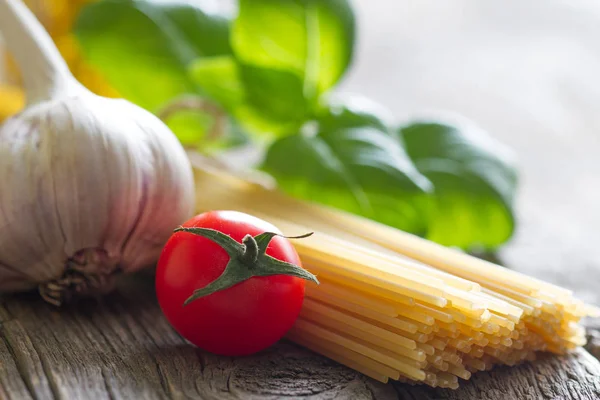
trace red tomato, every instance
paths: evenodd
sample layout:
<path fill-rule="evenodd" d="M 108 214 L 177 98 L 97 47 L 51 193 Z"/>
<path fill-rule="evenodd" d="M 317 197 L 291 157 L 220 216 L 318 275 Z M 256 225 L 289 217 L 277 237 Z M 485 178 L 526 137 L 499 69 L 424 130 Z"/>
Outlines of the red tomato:
<path fill-rule="evenodd" d="M 221 355 L 248 355 L 264 349 L 278 341 L 293 325 L 300 311 L 304 295 L 304 279 L 288 275 L 254 276 L 236 285 L 195 300 L 184 307 L 184 303 L 196 289 L 203 288 L 221 275 L 230 259 L 229 255 L 221 246 L 210 239 L 187 232 L 176 232 L 171 237 L 164 248 L 157 266 L 156 287 L 159 304 L 171 325 L 185 338 L 202 349 Z M 265 232 L 280 233 L 273 225 L 250 215 L 233 211 L 214 211 L 198 215 L 186 222 L 183 226 L 209 228 L 225 233 L 240 243 L 246 234 L 255 235 Z M 283 261 L 300 266 L 300 258 L 292 245 L 286 238 L 275 236 L 269 244 L 266 254 Z"/>

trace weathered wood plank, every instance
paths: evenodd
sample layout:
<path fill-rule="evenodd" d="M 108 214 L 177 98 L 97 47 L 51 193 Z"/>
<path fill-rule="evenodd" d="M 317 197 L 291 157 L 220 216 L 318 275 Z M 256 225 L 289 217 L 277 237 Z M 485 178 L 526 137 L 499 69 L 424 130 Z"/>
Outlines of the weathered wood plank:
<path fill-rule="evenodd" d="M 7 335 L 3 333 L 13 344 L 13 349 L 26 348 L 23 341 L 30 341 L 38 359 L 33 365 L 33 369 L 43 371 L 52 394 L 39 398 L 73 399 L 86 398 L 91 395 L 99 399 L 110 399 L 101 369 L 102 361 L 87 338 L 90 326 L 83 328 L 76 323 L 76 319 L 82 316 L 67 310 L 60 312 L 47 307 L 39 302 L 35 295 L 17 298 L 6 303 L 10 313 L 21 323 L 24 333 L 16 334 L 14 330 Z M 14 354 L 19 361 L 25 359 L 30 355 L 25 352 Z"/>
<path fill-rule="evenodd" d="M 9 394 L 12 396 L 20 396 L 24 399 L 28 399 L 32 398 L 26 383 L 27 378 L 24 378 L 15 361 L 14 351 L 11 350 L 3 334 L 0 333 L 0 399 L 8 398 Z M 12 317 L 0 302 L 0 332 L 3 332 L 6 324 L 10 323 Z"/>
<path fill-rule="evenodd" d="M 590 352 L 591 355 L 600 360 L 600 317 L 595 319 L 586 321 L 585 325 L 587 330 L 587 345 L 585 346 L 586 350 Z"/>
<path fill-rule="evenodd" d="M 18 320 L 12 320 L 3 323 L 0 330 L 2 337 L 8 348 L 10 348 L 14 363 L 19 371 L 24 382 L 30 393 L 33 398 L 53 398 L 54 394 L 47 378 L 45 370 L 46 366 L 43 365 L 38 354 L 31 341 L 28 333 Z"/>
<path fill-rule="evenodd" d="M 17 366 L 13 355 L 5 340 L 0 337 L 0 398 L 5 399 L 13 397 L 14 398 L 31 399 L 32 397 L 27 386 L 26 382 L 23 378 Z"/>
<path fill-rule="evenodd" d="M 3 320 L 0 331 L 0 399 L 38 398 L 42 399 L 252 399 L 299 398 L 312 399 L 471 399 L 589 399 L 600 398 L 600 363 L 583 351 L 564 357 L 544 357 L 539 361 L 514 368 L 499 368 L 491 372 L 478 374 L 458 391 L 432 389 L 419 386 L 380 384 L 325 358 L 285 341 L 253 357 L 237 358 L 221 357 L 205 353 L 188 344 L 174 332 L 162 315 L 154 296 L 152 277 L 142 274 L 125 280 L 116 292 L 101 300 L 88 300 L 59 311 L 41 301 L 36 294 L 15 295 L 4 298 Z"/>
<path fill-rule="evenodd" d="M 488 372 L 476 373 L 467 384 L 463 384 L 458 390 L 435 390 L 423 386 L 408 388 L 404 385 L 395 385 L 401 398 L 432 399 L 478 399 L 482 400 L 543 399 L 564 399 L 583 400 L 600 398 L 600 378 L 599 371 L 600 365 L 597 360 L 584 350 L 579 350 L 570 355 L 558 357 L 547 354 L 542 356 L 537 361 L 514 367 L 500 367 Z"/>

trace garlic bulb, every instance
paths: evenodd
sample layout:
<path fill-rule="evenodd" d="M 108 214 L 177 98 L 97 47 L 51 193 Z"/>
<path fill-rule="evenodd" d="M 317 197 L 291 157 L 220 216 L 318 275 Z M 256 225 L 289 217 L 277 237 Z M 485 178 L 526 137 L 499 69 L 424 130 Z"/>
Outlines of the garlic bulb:
<path fill-rule="evenodd" d="M 38 287 L 45 300 L 58 304 L 74 295 L 92 294 L 109 290 L 118 274 L 137 270 L 154 263 L 172 231 L 192 214 L 194 199 L 193 177 L 190 164 L 182 147 L 169 129 L 153 115 L 127 101 L 99 97 L 88 91 L 74 79 L 47 33 L 20 0 L 0 0 L 0 31 L 21 69 L 28 101 L 26 109 L 0 126 L 0 292 L 29 290 Z"/>

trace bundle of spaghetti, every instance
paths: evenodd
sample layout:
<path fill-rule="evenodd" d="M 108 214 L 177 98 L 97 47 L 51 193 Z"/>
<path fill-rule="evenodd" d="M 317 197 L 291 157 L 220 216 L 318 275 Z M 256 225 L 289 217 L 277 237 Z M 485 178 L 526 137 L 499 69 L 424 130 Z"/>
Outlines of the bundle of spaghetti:
<path fill-rule="evenodd" d="M 290 340 L 382 382 L 392 379 L 412 383 L 424 383 L 434 387 L 458 388 L 459 379 L 468 380 L 474 372 L 488 370 L 497 364 L 512 365 L 535 359 L 536 352 L 547 351 L 561 354 L 585 344 L 585 333 L 579 322 L 585 315 L 599 315 L 598 310 L 575 299 L 570 291 L 375 222 L 336 210 L 291 198 L 261 185 L 205 168 L 197 170 L 198 210 L 229 209 L 242 211 L 271 222 L 283 232 L 291 235 L 314 231 L 314 236 L 294 242 L 304 267 L 318 276 L 320 285 L 307 284 L 305 302 L 298 320 L 287 336 Z"/>

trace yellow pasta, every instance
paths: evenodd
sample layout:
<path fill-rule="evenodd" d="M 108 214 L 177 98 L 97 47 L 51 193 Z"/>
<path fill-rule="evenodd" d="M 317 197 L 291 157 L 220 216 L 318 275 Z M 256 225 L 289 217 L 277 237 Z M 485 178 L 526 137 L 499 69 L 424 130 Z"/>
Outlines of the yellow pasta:
<path fill-rule="evenodd" d="M 387 365 L 400 371 L 406 370 L 414 372 L 415 367 L 400 360 L 400 356 L 396 356 L 391 354 L 386 351 L 375 346 L 366 345 L 357 339 L 350 339 L 335 333 L 303 319 L 299 318 L 295 325 L 296 332 L 305 332 L 310 335 L 319 337 L 325 341 L 337 343 L 351 350 L 364 355 L 381 363 Z M 414 374 L 410 377 L 421 377 L 420 380 L 424 379 L 424 375 Z"/>
<path fill-rule="evenodd" d="M 320 273 L 319 278 L 326 281 L 330 280 L 334 281 L 338 285 L 353 289 L 355 293 L 365 293 L 372 296 L 379 297 L 380 301 L 390 300 L 394 302 L 410 306 L 415 304 L 415 299 L 404 295 L 376 287 L 377 286 L 370 285 L 355 279 L 354 280 L 335 273 Z M 394 310 L 396 314 L 398 313 Z"/>
<path fill-rule="evenodd" d="M 416 342 L 412 340 L 376 326 L 372 324 L 365 323 L 365 321 L 328 307 L 312 300 L 306 298 L 302 311 L 308 318 L 320 315 L 319 321 L 326 321 L 334 327 L 341 324 L 345 325 L 338 330 L 345 332 L 350 327 L 354 328 L 365 333 L 359 337 L 367 336 L 371 337 L 375 336 L 385 341 L 413 350 L 417 348 Z"/>
<path fill-rule="evenodd" d="M 579 321 L 587 315 L 600 316 L 600 309 L 582 303 L 568 290 L 493 264 L 369 220 L 325 207 L 291 198 L 252 182 L 204 168 L 197 170 L 197 187 L 202 196 L 198 211 L 213 209 L 238 209 L 269 221 L 289 235 L 315 231 L 312 237 L 294 242 L 304 267 L 317 275 L 322 282 L 320 286 L 306 284 L 306 299 L 299 318 L 287 338 L 383 383 L 390 379 L 447 388 L 458 388 L 459 379 L 468 380 L 475 372 L 488 370 L 499 364 L 513 365 L 535 359 L 536 352 L 549 351 L 561 354 L 585 343 L 585 332 Z"/>
<path fill-rule="evenodd" d="M 426 289 L 413 287 L 399 282 L 387 280 L 383 274 L 373 275 L 354 266 L 351 267 L 347 264 L 342 264 L 338 269 L 338 265 L 322 260 L 314 259 L 310 255 L 302 258 L 310 268 L 318 274 L 323 274 L 328 277 L 328 273 L 336 275 L 341 275 L 348 279 L 357 282 L 355 284 L 385 289 L 391 293 L 395 293 L 438 306 L 443 307 L 447 304 L 447 299 L 441 296 L 443 293 L 433 288 L 430 293 Z"/>
<path fill-rule="evenodd" d="M 394 306 L 365 294 L 355 291 L 348 290 L 341 286 L 335 285 L 321 279 L 320 284 L 318 288 L 308 287 L 306 291 L 318 296 L 321 294 L 325 294 L 331 297 L 339 299 L 345 302 L 356 304 L 356 305 L 390 317 L 396 317 L 398 314 Z"/>
<path fill-rule="evenodd" d="M 452 323 L 454 320 L 452 314 L 433 308 L 417 303 L 413 306 L 414 311 L 428 315 L 436 320 L 441 321 L 447 323 Z"/>
<path fill-rule="evenodd" d="M 351 363 L 362 366 L 368 370 L 374 372 L 377 376 L 395 379 L 399 379 L 399 372 L 385 365 L 375 361 L 358 353 L 352 352 L 343 347 L 333 343 L 328 343 L 325 345 L 321 343 L 318 337 L 312 337 L 304 334 L 298 334 L 293 328 L 287 335 L 288 338 L 314 351 L 324 355 L 346 365 L 350 362 Z M 386 382 L 385 378 L 377 380 Z M 353 365 L 352 368 L 357 369 Z"/>

